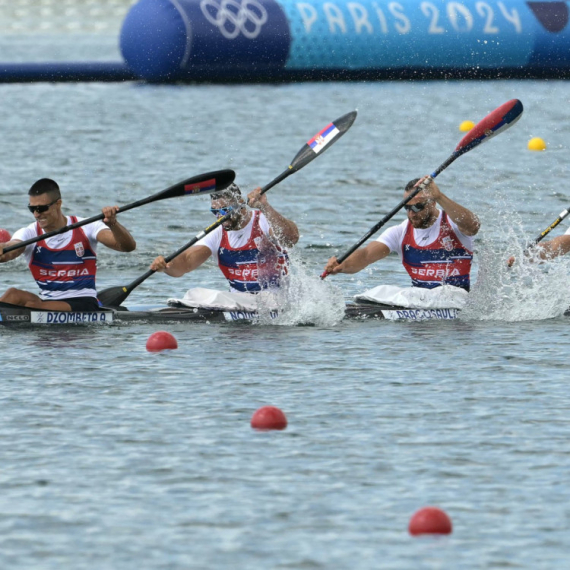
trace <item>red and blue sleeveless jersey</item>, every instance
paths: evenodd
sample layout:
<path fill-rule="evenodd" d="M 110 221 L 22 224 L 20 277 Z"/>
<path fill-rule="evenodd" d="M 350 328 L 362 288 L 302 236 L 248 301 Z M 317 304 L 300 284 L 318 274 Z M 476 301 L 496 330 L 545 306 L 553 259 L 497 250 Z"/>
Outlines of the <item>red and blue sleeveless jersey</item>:
<path fill-rule="evenodd" d="M 470 274 L 473 252 L 468 250 L 460 241 L 449 222 L 447 214 L 443 211 L 441 221 L 439 235 L 433 243 L 423 247 L 418 245 L 414 238 L 414 229 L 409 220 L 402 244 L 402 262 L 410 276 L 414 287 L 433 288 L 446 284 L 462 288 L 469 291 L 470 287 Z"/>
<path fill-rule="evenodd" d="M 97 297 L 95 281 L 96 273 L 96 256 L 84 231 L 80 228 L 75 228 L 72 232 L 71 239 L 67 245 L 60 249 L 51 249 L 44 239 L 36 243 L 29 263 L 30 270 L 40 289 L 40 297 L 46 300 L 61 299 L 73 297 Z M 38 223 L 36 229 L 38 236 L 43 233 Z M 71 223 L 77 223 L 77 217 L 71 216 Z"/>
<path fill-rule="evenodd" d="M 246 244 L 238 248 L 233 248 L 230 244 L 227 230 L 222 227 L 222 236 L 218 250 L 218 262 L 220 269 L 229 282 L 232 289 L 242 292 L 257 292 L 269 287 L 279 287 L 281 278 L 287 273 L 288 257 L 286 251 L 271 241 L 263 232 L 260 226 L 259 219 L 260 211 L 255 211 L 252 225 L 251 234 Z"/>

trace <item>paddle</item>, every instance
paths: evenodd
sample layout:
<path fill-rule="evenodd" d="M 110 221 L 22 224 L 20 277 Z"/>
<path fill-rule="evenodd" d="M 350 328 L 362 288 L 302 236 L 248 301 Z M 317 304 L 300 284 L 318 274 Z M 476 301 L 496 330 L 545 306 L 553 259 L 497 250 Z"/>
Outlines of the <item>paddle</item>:
<path fill-rule="evenodd" d="M 225 189 L 232 183 L 235 178 L 235 172 L 232 170 L 219 170 L 205 173 L 182 181 L 162 191 L 148 197 L 124 206 L 120 207 L 117 213 L 121 213 L 139 206 L 164 199 L 188 195 L 198 195 L 207 194 Z M 44 233 L 34 238 L 17 243 L 4 249 L 3 253 L 9 252 L 74 229 L 105 218 L 102 213 L 95 216 L 85 219 L 50 232 Z"/>
<path fill-rule="evenodd" d="M 542 232 L 531 242 L 526 246 L 523 252 L 523 255 L 528 256 L 533 248 L 547 235 L 555 228 L 556 228 L 565 217 L 567 217 L 570 212 L 568 209 L 564 209 L 559 215 L 555 221 L 551 224 Z M 507 265 L 510 269 L 515 262 L 515 258 L 513 255 L 507 262 Z"/>
<path fill-rule="evenodd" d="M 551 231 L 558 226 L 561 221 L 566 217 L 567 217 L 570 212 L 568 209 L 564 209 L 559 215 L 555 221 L 551 224 L 542 232 L 528 245 L 526 249 L 528 250 L 532 247 L 537 244 Z"/>
<path fill-rule="evenodd" d="M 292 174 L 305 166 L 329 148 L 341 137 L 347 132 L 354 122 L 357 116 L 357 111 L 352 111 L 335 120 L 324 128 L 305 144 L 294 157 L 291 163 L 286 170 L 269 183 L 262 188 L 260 194 L 263 194 L 280 182 Z"/>
<path fill-rule="evenodd" d="M 436 177 L 459 157 L 480 144 L 509 128 L 522 116 L 523 106 L 519 100 L 513 99 L 502 105 L 490 113 L 464 136 L 448 159 L 443 163 L 430 175 L 432 179 Z M 401 201 L 397 206 L 367 232 L 359 241 L 340 257 L 336 259 L 340 264 L 392 218 L 405 204 L 411 200 L 429 184 L 429 179 L 426 180 Z M 320 278 L 324 279 L 328 272 L 324 271 Z"/>
<path fill-rule="evenodd" d="M 261 189 L 261 194 L 265 193 L 274 186 L 295 172 L 301 169 L 335 143 L 353 124 L 358 113 L 354 111 L 343 116 L 329 124 L 305 144 L 295 156 L 291 163 L 285 171 Z M 154 274 L 155 270 L 149 270 L 127 286 L 118 286 L 105 289 L 98 294 L 99 300 L 104 307 L 115 307 L 121 305 L 135 288 L 149 277 Z M 215 222 L 199 233 L 186 244 L 164 259 L 168 263 L 232 217 L 232 212 L 218 218 Z"/>
<path fill-rule="evenodd" d="M 122 304 L 134 289 L 156 272 L 153 270 L 149 270 L 128 285 L 124 286 L 117 286 L 106 289 L 98 293 L 98 298 L 103 307 L 116 307 Z M 219 218 L 212 224 L 200 232 L 188 242 L 172 254 L 165 258 L 166 263 L 168 263 L 215 229 L 231 217 L 231 213 L 229 213 Z"/>

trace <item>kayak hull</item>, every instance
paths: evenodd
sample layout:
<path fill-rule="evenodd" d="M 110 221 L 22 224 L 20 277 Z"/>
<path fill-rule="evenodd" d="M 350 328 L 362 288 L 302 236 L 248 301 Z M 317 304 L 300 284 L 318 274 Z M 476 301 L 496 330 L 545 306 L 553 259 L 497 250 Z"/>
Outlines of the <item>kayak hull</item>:
<path fill-rule="evenodd" d="M 259 316 L 255 311 L 193 308 L 179 306 L 132 308 L 122 307 L 91 312 L 73 312 L 37 310 L 4 303 L 0 303 L 0 325 L 16 325 L 20 324 L 51 325 L 104 324 L 142 322 L 195 322 L 199 323 L 230 322 L 252 323 L 259 320 Z M 375 303 L 348 303 L 345 310 L 345 318 L 352 320 L 452 320 L 457 318 L 460 311 L 456 309 L 411 309 Z M 268 315 L 274 318 L 278 316 L 278 312 L 274 311 Z"/>

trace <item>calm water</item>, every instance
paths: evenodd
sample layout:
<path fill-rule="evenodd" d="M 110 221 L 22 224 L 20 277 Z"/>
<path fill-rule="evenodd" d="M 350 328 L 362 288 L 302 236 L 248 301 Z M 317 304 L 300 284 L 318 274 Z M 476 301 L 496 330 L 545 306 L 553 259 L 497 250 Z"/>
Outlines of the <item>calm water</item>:
<path fill-rule="evenodd" d="M 243 189 L 265 184 L 283 171 L 303 144 L 330 121 L 357 107 L 359 116 L 352 129 L 331 150 L 269 192 L 269 201 L 299 224 L 302 235 L 295 257 L 295 312 L 287 322 L 269 326 L 172 324 L 164 327 L 178 338 L 179 350 L 161 354 L 146 353 L 145 341 L 158 327 L 140 323 L 105 328 L 1 329 L 3 390 L 0 424 L 0 565 L 4 568 L 159 568 L 170 569 L 285 568 L 562 568 L 569 559 L 567 482 L 570 465 L 570 399 L 567 388 L 568 318 L 560 315 L 570 304 L 568 260 L 506 272 L 502 261 L 548 225 L 568 204 L 567 177 L 570 83 L 501 81 L 257 86 L 147 86 L 135 84 L 0 85 L 2 108 L 0 226 L 13 231 L 29 223 L 26 191 L 37 178 L 50 176 L 61 184 L 66 212 L 90 217 L 107 204 L 125 204 L 163 189 L 178 180 L 213 169 L 234 168 Z M 395 257 L 354 276 L 340 276 L 322 283 L 317 279 L 328 257 L 345 251 L 400 200 L 400 189 L 409 179 L 432 171 L 449 156 L 462 136 L 457 127 L 465 119 L 476 121 L 514 96 L 525 104 L 524 117 L 510 130 L 460 158 L 437 179 L 443 191 L 482 216 L 472 305 L 459 322 L 337 322 L 339 302 L 383 282 L 405 286 L 409 283 Z M 190 197 L 161 202 L 124 213 L 123 221 L 137 237 L 138 251 L 126 256 L 100 248 L 99 288 L 127 284 L 144 272 L 155 255 L 171 253 L 212 221 L 207 198 Z M 210 264 L 179 280 L 156 274 L 131 294 L 127 304 L 161 303 L 195 286 L 225 288 L 218 270 Z M 406 528 L 413 511 L 432 503 L 445 509 L 454 521 L 454 534 L 444 539 L 411 539 Z M 281 407 L 290 419 L 286 432 L 256 433 L 248 426 L 252 412 L 265 403 Z M 34 287 L 25 264 L 20 260 L 0 267 L 2 286 Z M 550 147 L 542 154 L 525 150 L 530 136 L 542 136 Z"/>

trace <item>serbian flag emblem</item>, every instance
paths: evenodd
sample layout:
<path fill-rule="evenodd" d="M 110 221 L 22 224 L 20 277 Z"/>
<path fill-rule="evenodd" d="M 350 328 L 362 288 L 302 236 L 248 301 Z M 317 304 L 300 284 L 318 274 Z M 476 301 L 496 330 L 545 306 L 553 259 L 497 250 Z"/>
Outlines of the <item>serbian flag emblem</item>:
<path fill-rule="evenodd" d="M 312 149 L 315 153 L 319 153 L 325 146 L 335 138 L 339 131 L 333 123 L 331 123 L 316 135 L 307 143 Z"/>
<path fill-rule="evenodd" d="M 184 186 L 184 190 L 185 194 L 196 194 L 210 192 L 216 190 L 216 180 L 214 179 L 204 181 L 193 184 L 188 184 Z"/>

